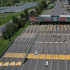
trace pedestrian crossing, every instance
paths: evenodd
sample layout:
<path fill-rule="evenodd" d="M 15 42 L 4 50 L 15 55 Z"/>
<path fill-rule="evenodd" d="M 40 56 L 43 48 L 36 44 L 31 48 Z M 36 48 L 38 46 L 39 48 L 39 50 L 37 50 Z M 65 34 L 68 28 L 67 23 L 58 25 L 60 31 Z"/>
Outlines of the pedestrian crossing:
<path fill-rule="evenodd" d="M 8 61 L 6 62 L 2 63 L 4 62 L 0 62 L 0 66 L 19 66 L 23 63 L 20 61 L 16 62 L 14 61 L 10 62 Z"/>
<path fill-rule="evenodd" d="M 16 58 L 14 57 L 19 58 L 24 58 L 26 54 L 27 53 L 7 53 L 2 57 L 11 57 Z M 21 57 L 21 55 L 22 55 L 22 56 Z"/>
<path fill-rule="evenodd" d="M 27 58 L 36 59 L 51 59 L 64 60 L 70 60 L 70 55 L 58 54 L 60 55 L 56 54 L 38 54 L 36 55 L 29 53 L 27 57 Z"/>
<path fill-rule="evenodd" d="M 28 53 L 28 54 L 26 58 L 29 58 L 30 59 L 31 58 L 31 59 L 57 59 L 57 60 L 70 60 L 70 54 L 41 54 L 40 53 L 36 55 L 34 53 Z M 21 61 L 19 61 L 16 64 L 15 61 L 11 62 L 10 64 L 8 60 L 6 63 L 4 63 L 2 61 L 0 62 L 0 66 L 14 66 L 14 65 L 21 65 L 22 62 Z M 23 54 L 19 53 L 20 54 L 20 57 L 18 57 L 18 55 L 16 56 L 17 58 L 21 58 L 21 57 L 24 58 L 26 55 L 23 55 L 27 53 L 23 53 Z M 9 56 L 6 56 L 6 57 L 10 57 L 10 55 Z M 14 55 L 13 53 L 9 53 Z M 11 56 L 12 58 L 14 58 L 13 56 Z M 24 57 L 21 56 L 24 56 Z M 8 53 L 7 53 L 8 54 Z M 4 56 L 5 57 L 5 56 Z"/>
<path fill-rule="evenodd" d="M 70 25 L 40 25 L 40 29 L 38 30 L 43 31 L 56 31 L 54 32 L 59 31 L 65 31 L 70 30 Z"/>

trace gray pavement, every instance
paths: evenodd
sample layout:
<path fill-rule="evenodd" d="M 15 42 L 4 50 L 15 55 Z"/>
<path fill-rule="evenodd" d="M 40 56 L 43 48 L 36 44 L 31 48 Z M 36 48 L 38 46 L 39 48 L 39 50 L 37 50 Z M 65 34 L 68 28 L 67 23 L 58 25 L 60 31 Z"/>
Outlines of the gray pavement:
<path fill-rule="evenodd" d="M 48 67 L 45 67 L 45 61 L 47 60 L 43 59 L 44 60 L 40 59 L 28 59 L 28 60 L 24 65 L 21 70 L 69 70 L 70 68 L 69 66 L 70 60 L 48 60 L 49 64 Z M 49 28 L 48 32 L 47 29 L 48 27 L 47 25 L 45 30 L 42 30 L 46 27 L 44 26 L 43 25 L 41 32 L 40 30 L 37 36 L 36 41 L 37 42 L 63 42 L 65 39 L 66 42 L 70 42 L 70 35 L 67 34 L 70 34 L 69 27 L 69 25 L 66 25 L 66 27 L 68 30 L 65 29 L 65 25 L 62 25 L 62 28 L 61 26 L 60 24 L 60 31 L 58 31 L 58 26 L 56 32 L 53 25 L 52 29 L 52 33 L 49 32 L 51 31 L 50 28 Z M 70 54 L 69 50 L 70 52 L 70 45 L 69 47 L 70 43 L 55 43 L 57 44 L 51 43 L 52 44 L 48 43 L 35 43 L 35 44 L 30 52 L 31 53 L 35 53 L 33 52 L 38 51 L 38 53 L 45 54 Z M 50 27 L 50 24 L 49 26 Z M 64 35 L 65 34 L 67 35 Z"/>
<path fill-rule="evenodd" d="M 70 12 L 66 11 L 65 9 L 61 7 L 60 1 L 58 1 L 60 0 L 56 1 L 56 3 L 55 7 L 51 9 L 46 11 L 47 12 L 42 13 L 42 15 L 50 15 L 54 16 L 65 15 L 70 15 Z"/>
<path fill-rule="evenodd" d="M 48 24 L 44 25 L 32 25 L 28 26 L 26 30 L 16 38 L 14 42 L 9 48 L 6 52 L 7 53 L 27 53 L 28 50 L 31 46 L 31 49 L 29 53 L 35 53 L 35 51 L 38 51 L 38 53 L 45 54 L 69 54 L 70 56 L 70 42 L 69 44 L 70 40 L 70 26 L 69 24 L 65 25 L 67 24 L 62 25 L 58 24 L 59 25 L 53 24 L 46 25 Z M 70 65 L 69 67 L 70 61 L 70 60 L 54 60 L 50 59 L 52 60 L 46 60 L 50 63 L 49 64 L 46 68 L 45 65 L 46 59 L 28 59 L 25 63 L 19 66 L 0 66 L 0 69 L 3 70 L 17 70 L 15 69 L 20 70 L 70 70 Z M 13 61 L 17 62 L 19 61 L 23 62 L 23 58 L 6 57 L 1 57 L 0 62 L 3 62 L 4 63 L 8 61 L 11 63 Z"/>
<path fill-rule="evenodd" d="M 13 12 L 17 12 L 25 10 L 27 8 L 29 8 L 37 5 L 37 3 L 25 3 L 19 6 L 17 6 L 13 5 L 15 6 L 4 7 L 0 7 L 0 13 Z"/>

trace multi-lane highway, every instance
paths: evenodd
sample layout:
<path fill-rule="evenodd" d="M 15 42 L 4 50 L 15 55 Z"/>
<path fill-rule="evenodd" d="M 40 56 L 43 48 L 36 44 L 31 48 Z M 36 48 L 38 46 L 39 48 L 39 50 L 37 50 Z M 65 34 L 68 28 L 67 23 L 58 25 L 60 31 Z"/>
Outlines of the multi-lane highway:
<path fill-rule="evenodd" d="M 14 42 L 9 48 L 6 52 L 0 59 L 0 69 L 3 70 L 17 70 L 15 69 L 20 70 L 70 70 L 70 45 L 69 41 L 70 43 L 70 25 L 68 24 L 62 24 L 64 25 L 57 23 L 59 24 L 47 23 L 49 24 L 41 25 L 32 25 L 28 26 L 26 30 L 18 37 L 16 38 Z M 23 65 L 23 63 L 25 57 L 27 53 L 27 57 L 25 58 L 28 58 L 26 62 Z M 46 59 L 49 63 L 49 64 L 46 68 L 45 65 Z M 38 55 L 36 56 L 34 56 L 35 51 L 38 51 Z M 30 49 L 30 51 L 28 50 Z M 28 52 L 29 51 L 29 54 Z"/>
<path fill-rule="evenodd" d="M 48 24 L 50 25 L 43 25 L 39 26 L 40 28 L 40 30 L 37 36 L 37 38 L 35 42 L 35 46 L 34 44 L 33 48 L 30 53 L 35 53 L 33 52 L 38 51 L 38 53 L 43 54 L 70 54 L 70 48 L 69 43 L 64 43 L 64 41 L 65 39 L 65 42 L 69 42 L 70 41 L 70 37 L 69 32 L 70 34 L 70 29 L 69 25 L 52 25 Z M 45 67 L 45 65 L 46 59 L 28 59 L 28 60 L 24 65 L 22 69 L 23 70 L 69 70 L 70 69 L 69 64 L 70 64 L 70 60 L 57 60 L 59 59 L 55 60 L 48 60 L 49 64 L 48 67 Z M 59 43 L 59 42 L 63 42 L 63 43 Z M 47 42 L 49 43 L 44 43 Z M 53 43 L 56 42 L 58 43 Z"/>
<path fill-rule="evenodd" d="M 66 11 L 62 6 L 60 1 L 58 0 L 56 3 L 55 7 L 51 9 L 46 11 L 47 12 L 42 13 L 42 15 L 55 15 L 53 16 L 57 15 L 55 16 L 62 15 L 70 15 L 70 12 Z"/>
<path fill-rule="evenodd" d="M 59 0 L 55 2 L 57 3 L 56 4 L 55 7 L 51 9 L 46 11 L 47 12 L 42 13 L 42 15 L 50 15 L 54 16 L 63 15 L 70 15 L 70 13 L 63 8 L 62 8 Z M 17 8 L 13 6 L 14 7 L 12 7 L 10 8 L 9 6 L 9 10 L 8 9 L 8 7 L 6 11 L 8 11 L 10 10 L 11 11 L 11 8 L 13 9 L 12 10 L 18 11 L 19 10 L 17 9 L 22 10 L 26 8 L 37 5 L 37 3 L 34 4 L 30 3 L 26 3 L 24 7 L 24 5 Z M 3 29 L 5 29 L 5 25 L 1 25 L 3 26 L 0 26 L 0 37 L 1 35 L 1 31 L 2 33 Z M 23 9 L 22 8 L 23 6 Z"/>
<path fill-rule="evenodd" d="M 28 8 L 38 5 L 37 3 L 27 3 L 23 4 L 21 6 L 17 6 L 5 7 L 0 7 L 0 13 L 4 13 L 8 12 L 8 13 L 12 12 L 16 12 L 23 11 Z M 3 29 L 4 30 L 6 25 L 4 24 L 5 25 L 1 25 L 0 28 L 0 37 L 2 34 Z M 4 17 L 9 16 L 11 15 L 8 15 L 4 16 L 0 16 L 0 17 Z M 9 23 L 13 23 L 12 19 L 11 21 L 7 22 Z M 15 15 L 14 13 L 13 15 Z"/>

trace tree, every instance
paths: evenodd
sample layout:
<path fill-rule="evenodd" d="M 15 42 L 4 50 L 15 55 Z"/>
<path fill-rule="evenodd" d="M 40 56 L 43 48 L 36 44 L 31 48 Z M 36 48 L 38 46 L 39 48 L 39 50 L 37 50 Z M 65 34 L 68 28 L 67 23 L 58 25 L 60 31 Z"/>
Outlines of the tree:
<path fill-rule="evenodd" d="M 4 39 L 8 39 L 13 36 L 13 35 L 17 30 L 16 24 L 12 23 L 8 23 L 6 26 L 4 31 L 2 31 L 2 35 Z"/>
<path fill-rule="evenodd" d="M 14 5 L 16 3 L 20 3 L 20 0 L 13 0 Z"/>
<path fill-rule="evenodd" d="M 41 12 L 40 8 L 35 8 L 37 15 L 41 14 Z"/>
<path fill-rule="evenodd" d="M 30 0 L 29 1 L 30 3 Z"/>
<path fill-rule="evenodd" d="M 24 27 L 25 23 L 27 22 L 20 19 L 20 27 Z"/>
<path fill-rule="evenodd" d="M 8 30 L 4 29 L 6 30 L 2 31 L 2 35 L 4 39 L 9 39 L 11 36 Z"/>
<path fill-rule="evenodd" d="M 20 14 L 21 19 L 25 20 L 25 14 L 23 13 Z"/>
<path fill-rule="evenodd" d="M 12 17 L 14 23 L 18 23 L 18 19 L 19 20 L 17 17 L 13 16 Z"/>
<path fill-rule="evenodd" d="M 26 21 L 27 19 L 28 21 L 29 14 L 27 9 L 25 10 L 24 11 Z"/>
<path fill-rule="evenodd" d="M 3 0 L 3 3 L 5 3 L 5 0 Z"/>
<path fill-rule="evenodd" d="M 0 21 L 0 26 L 1 24 L 1 19 Z"/>
<path fill-rule="evenodd" d="M 29 14 L 30 18 L 32 16 L 36 16 L 36 12 L 32 10 Z"/>
<path fill-rule="evenodd" d="M 33 1 L 35 2 L 36 0 Z"/>
<path fill-rule="evenodd" d="M 1 0 L 0 3 L 1 5 Z"/>
<path fill-rule="evenodd" d="M 17 24 L 18 28 L 20 28 L 20 23 L 19 18 L 18 18 L 14 16 L 12 18 L 14 23 Z"/>
<path fill-rule="evenodd" d="M 8 31 L 11 32 L 12 35 L 18 30 L 16 24 L 12 23 L 10 24 L 9 22 L 6 26 L 6 30 L 10 30 Z"/>
<path fill-rule="evenodd" d="M 68 0 L 69 6 L 70 4 L 70 0 Z"/>
<path fill-rule="evenodd" d="M 41 9 L 41 12 L 44 8 L 43 4 L 39 4 L 39 8 Z"/>
<path fill-rule="evenodd" d="M 43 8 L 46 9 L 47 7 L 46 1 L 42 1 L 41 3 L 43 4 Z"/>

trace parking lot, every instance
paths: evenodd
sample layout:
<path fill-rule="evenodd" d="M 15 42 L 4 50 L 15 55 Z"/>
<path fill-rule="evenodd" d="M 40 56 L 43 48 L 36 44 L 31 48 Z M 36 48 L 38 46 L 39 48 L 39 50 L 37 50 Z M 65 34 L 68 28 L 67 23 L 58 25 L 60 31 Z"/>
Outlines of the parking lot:
<path fill-rule="evenodd" d="M 25 31 L 24 31 L 16 38 L 14 42 L 9 48 L 0 60 L 0 69 L 3 70 L 17 70 L 15 69 L 20 70 L 57 70 L 55 69 L 60 70 L 70 70 L 70 65 L 69 67 L 70 61 L 70 45 L 69 47 L 70 43 L 69 44 L 70 40 L 70 25 L 66 24 L 47 24 L 43 25 L 31 25 L 27 27 Z M 39 55 L 40 56 L 36 58 L 34 55 L 33 56 L 29 55 L 30 53 L 33 54 L 35 53 L 35 51 L 38 51 L 38 55 L 37 56 Z M 29 59 L 23 64 L 24 57 L 25 57 L 27 53 L 28 53 L 27 58 Z M 49 64 L 48 63 L 48 67 L 45 67 L 45 64 L 46 60 L 47 60 Z M 57 55 L 59 56 L 55 59 L 53 58 L 55 57 L 51 57 L 54 55 L 58 56 Z M 44 59 L 41 55 L 43 54 L 43 55 L 47 55 Z M 16 64 L 19 63 L 19 65 Z M 30 49 L 30 51 L 28 50 Z M 50 54 L 51 56 L 49 56 Z M 29 51 L 29 53 L 28 52 Z"/>

